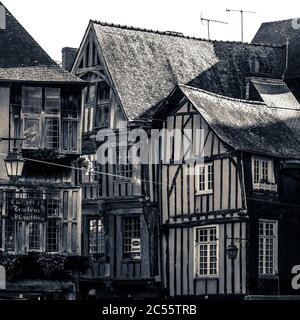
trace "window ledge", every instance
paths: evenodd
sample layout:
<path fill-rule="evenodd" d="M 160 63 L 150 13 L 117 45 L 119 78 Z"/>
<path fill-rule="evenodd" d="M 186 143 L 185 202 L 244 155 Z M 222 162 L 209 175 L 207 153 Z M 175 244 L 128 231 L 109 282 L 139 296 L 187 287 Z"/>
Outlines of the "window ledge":
<path fill-rule="evenodd" d="M 219 276 L 217 275 L 212 276 L 204 275 L 205 276 L 199 275 L 195 275 L 194 279 L 197 280 L 215 280 L 219 279 Z"/>
<path fill-rule="evenodd" d="M 196 192 L 195 196 L 196 194 L 196 196 L 209 195 L 213 194 L 213 193 L 212 189 L 211 191 L 200 191 Z"/>
<path fill-rule="evenodd" d="M 274 280 L 279 278 L 279 275 L 277 274 L 259 274 L 258 277 L 260 279 L 270 279 L 270 280 L 274 279 Z"/>
<path fill-rule="evenodd" d="M 140 259 L 124 259 L 120 261 L 122 262 L 121 263 L 127 264 L 130 263 L 141 263 L 142 260 Z"/>

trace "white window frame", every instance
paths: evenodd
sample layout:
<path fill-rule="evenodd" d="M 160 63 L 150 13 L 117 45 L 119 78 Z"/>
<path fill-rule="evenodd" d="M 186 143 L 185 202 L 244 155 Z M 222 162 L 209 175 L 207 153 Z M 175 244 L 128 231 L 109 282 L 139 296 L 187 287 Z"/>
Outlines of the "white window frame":
<path fill-rule="evenodd" d="M 214 179 L 214 164 L 213 162 L 209 162 L 209 163 L 200 164 L 196 164 L 195 167 L 196 190 L 196 195 L 212 194 L 213 193 Z M 203 167 L 204 169 L 204 186 L 205 184 L 204 190 L 200 189 L 200 171 Z M 212 180 L 210 181 L 211 185 L 211 188 L 209 185 L 209 167 L 212 167 Z"/>
<path fill-rule="evenodd" d="M 262 235 L 258 234 L 259 241 L 258 242 L 258 274 L 263 277 L 266 276 L 276 276 L 278 273 L 278 221 L 274 220 L 259 219 L 259 224 L 273 224 L 273 227 L 274 235 L 268 235 L 264 234 Z M 273 271 L 271 274 L 270 272 L 266 272 L 266 239 L 273 239 L 273 267 Z M 260 259 L 261 255 L 260 254 L 260 244 L 261 238 L 263 241 L 263 256 L 262 267 L 263 271 L 261 273 Z M 265 227 L 264 225 L 264 229 L 265 231 Z"/>
<path fill-rule="evenodd" d="M 270 191 L 277 192 L 277 184 L 275 183 L 274 166 L 274 161 L 273 159 L 256 156 L 252 156 L 252 175 L 253 189 L 256 190 L 266 190 Z M 262 181 L 263 175 L 263 167 L 262 163 L 265 163 L 263 162 L 267 162 L 267 166 L 268 174 L 267 181 Z M 257 162 L 259 163 L 258 172 L 259 181 L 256 181 L 255 177 L 256 175 L 256 168 L 255 163 Z"/>
<path fill-rule="evenodd" d="M 219 256 L 219 225 L 204 225 L 206 226 L 196 227 L 194 230 L 195 247 L 194 248 L 194 261 L 195 265 L 194 268 L 194 272 L 195 278 L 218 278 L 219 276 L 219 261 L 220 263 Z M 216 273 L 210 273 L 210 266 L 209 268 L 210 260 L 210 256 L 211 250 L 209 249 L 207 253 L 207 269 L 208 273 L 206 274 L 200 274 L 200 256 L 199 252 L 201 243 L 203 244 L 207 244 L 209 247 L 212 243 L 216 245 Z M 216 229 L 216 240 L 211 240 L 203 242 L 197 242 L 197 233 L 202 229 Z"/>

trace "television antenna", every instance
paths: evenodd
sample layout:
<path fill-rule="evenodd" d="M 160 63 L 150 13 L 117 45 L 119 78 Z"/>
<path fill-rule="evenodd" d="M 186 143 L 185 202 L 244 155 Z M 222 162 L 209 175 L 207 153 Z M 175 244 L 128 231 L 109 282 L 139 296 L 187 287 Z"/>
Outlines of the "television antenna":
<path fill-rule="evenodd" d="M 243 27 L 244 21 L 243 23 L 244 17 L 244 13 L 257 13 L 253 11 L 240 10 L 234 9 L 227 9 L 226 7 L 226 12 L 240 12 L 241 16 L 241 42 L 243 42 Z"/>
<path fill-rule="evenodd" d="M 211 19 L 203 18 L 202 13 L 201 14 L 200 20 L 203 26 L 203 21 L 207 23 L 208 41 L 209 39 L 210 41 L 210 22 L 225 24 L 229 24 L 227 22 L 216 20 Z"/>

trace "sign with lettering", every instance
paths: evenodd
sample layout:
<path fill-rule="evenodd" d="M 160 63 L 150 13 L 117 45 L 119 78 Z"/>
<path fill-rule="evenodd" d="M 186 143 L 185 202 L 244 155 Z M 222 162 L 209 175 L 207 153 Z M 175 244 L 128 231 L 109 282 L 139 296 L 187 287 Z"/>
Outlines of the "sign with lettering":
<path fill-rule="evenodd" d="M 41 220 L 45 220 L 45 200 L 41 199 L 31 198 L 7 198 L 7 209 L 8 217 L 15 220 L 20 221 L 28 221 Z"/>
<path fill-rule="evenodd" d="M 134 253 L 140 253 L 141 249 L 141 242 L 139 238 L 132 238 L 131 241 L 131 252 Z"/>

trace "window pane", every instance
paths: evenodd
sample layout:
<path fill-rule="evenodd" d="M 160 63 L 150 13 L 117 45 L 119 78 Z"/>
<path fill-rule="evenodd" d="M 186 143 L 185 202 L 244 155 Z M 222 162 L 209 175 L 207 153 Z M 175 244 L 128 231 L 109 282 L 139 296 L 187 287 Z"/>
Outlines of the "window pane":
<path fill-rule="evenodd" d="M 101 254 L 105 253 L 105 232 L 104 228 L 103 221 L 102 219 L 93 219 L 89 221 L 89 253 L 94 254 Z"/>
<path fill-rule="evenodd" d="M 40 124 L 40 119 L 33 119 L 25 118 L 24 121 L 24 139 L 25 139 L 23 143 L 24 147 L 33 147 L 35 148 L 40 146 L 41 137 Z"/>
<path fill-rule="evenodd" d="M 46 205 L 47 215 L 50 216 L 59 216 L 60 214 L 60 192 L 50 192 L 52 193 L 47 193 L 46 198 Z"/>
<path fill-rule="evenodd" d="M 259 274 L 275 274 L 275 263 L 276 251 L 275 245 L 277 234 L 275 233 L 276 223 L 270 222 L 259 222 L 259 241 L 258 254 L 258 258 Z"/>
<path fill-rule="evenodd" d="M 60 89 L 56 88 L 46 88 L 45 91 L 45 113 L 49 114 L 53 114 L 58 115 L 60 111 L 61 103 L 60 93 Z"/>
<path fill-rule="evenodd" d="M 45 148 L 50 149 L 58 149 L 59 147 L 59 119 L 57 118 L 46 118 L 45 121 Z"/>
<path fill-rule="evenodd" d="M 201 276 L 205 275 L 206 276 L 213 276 L 217 275 L 218 269 L 217 265 L 218 261 L 217 252 L 217 231 L 216 227 L 211 227 L 207 228 L 201 228 L 197 229 L 196 236 L 196 246 L 197 250 L 196 253 L 198 260 L 197 267 L 196 265 L 197 274 Z"/>
<path fill-rule="evenodd" d="M 140 241 L 140 218 L 138 217 L 126 217 L 128 218 L 123 218 L 123 254 L 124 258 L 140 258 L 140 247 L 139 249 L 133 244 L 133 240 Z"/>
<path fill-rule="evenodd" d="M 33 222 L 29 223 L 29 249 L 32 250 L 40 250 L 41 246 L 41 224 L 39 223 L 38 223 Z"/>
<path fill-rule="evenodd" d="M 40 114 L 42 110 L 42 88 L 38 87 L 23 87 L 22 90 L 23 101 L 22 112 L 25 113 L 31 113 Z"/>
<path fill-rule="evenodd" d="M 8 220 L 8 218 L 5 222 L 5 250 L 8 251 L 15 251 L 16 229 L 16 222 L 11 220 Z"/>
<path fill-rule="evenodd" d="M 58 221 L 56 220 L 48 220 L 47 231 L 47 251 L 50 252 L 58 252 L 59 250 L 59 228 Z"/>
<path fill-rule="evenodd" d="M 108 102 L 110 97 L 110 89 L 109 85 L 105 82 L 104 81 L 102 82 L 98 82 L 97 87 L 97 104 L 103 103 L 104 102 Z"/>

